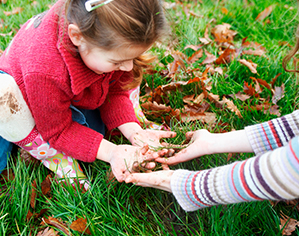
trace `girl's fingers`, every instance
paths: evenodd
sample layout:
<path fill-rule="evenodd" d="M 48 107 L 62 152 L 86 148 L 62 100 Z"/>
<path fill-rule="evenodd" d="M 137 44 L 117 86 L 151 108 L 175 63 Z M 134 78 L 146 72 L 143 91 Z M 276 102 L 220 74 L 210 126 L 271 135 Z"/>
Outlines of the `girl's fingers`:
<path fill-rule="evenodd" d="M 158 131 L 159 133 L 158 134 L 160 139 L 163 138 L 172 138 L 176 136 L 176 132 L 170 131 Z"/>
<path fill-rule="evenodd" d="M 163 170 L 170 170 L 169 166 L 167 164 L 163 164 L 161 165 Z"/>
<path fill-rule="evenodd" d="M 147 162 L 149 163 L 145 163 L 144 162 L 143 167 L 150 170 L 156 167 L 156 163 L 154 162 Z"/>
<path fill-rule="evenodd" d="M 144 144 L 142 148 L 141 149 L 141 154 L 144 155 L 148 152 L 149 148 L 149 145 L 148 144 Z"/>

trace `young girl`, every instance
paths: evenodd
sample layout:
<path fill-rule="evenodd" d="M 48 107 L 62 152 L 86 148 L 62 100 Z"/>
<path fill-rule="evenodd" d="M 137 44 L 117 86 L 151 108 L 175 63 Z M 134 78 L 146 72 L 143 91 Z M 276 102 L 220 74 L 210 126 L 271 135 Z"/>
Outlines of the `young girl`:
<path fill-rule="evenodd" d="M 167 170 L 149 173 L 134 173 L 126 178 L 127 183 L 131 182 L 144 187 L 152 187 L 172 192 L 183 209 L 187 211 L 192 211 L 213 205 L 235 203 L 247 201 L 253 201 L 269 199 L 275 200 L 288 199 L 294 199 L 299 197 L 299 109 L 291 114 L 259 124 L 247 127 L 242 130 L 218 134 L 210 133 L 206 130 L 199 130 L 195 132 L 188 132 L 186 135 L 187 139 L 191 139 L 191 144 L 187 147 L 172 157 L 168 158 L 159 158 L 155 161 L 172 165 L 187 161 L 200 156 L 215 153 L 250 152 L 254 152 L 256 156 L 243 161 L 238 161 L 228 165 L 207 170 L 198 171 L 178 170 Z M 299 48 L 299 39 L 297 36 L 297 41 L 295 49 L 283 60 L 283 67 L 287 71 L 286 67 L 287 63 L 295 54 Z M 299 27 L 296 34 L 299 35 Z"/>
<path fill-rule="evenodd" d="M 110 163 L 114 174 L 118 181 L 122 181 L 134 162 L 146 159 L 151 153 L 142 150 L 142 144 L 147 143 L 155 146 L 160 145 L 160 138 L 176 135 L 172 132 L 143 130 L 140 126 L 133 109 L 128 90 L 136 87 L 140 84 L 142 76 L 142 70 L 150 60 L 144 54 L 156 40 L 160 38 L 165 31 L 165 20 L 162 8 L 159 0 L 117 0 L 113 1 L 81 0 L 59 0 L 50 10 L 34 17 L 24 24 L 0 58 L 0 85 L 6 84 L 6 88 L 0 89 L 0 117 L 0 134 L 3 138 L 20 146 L 42 161 L 45 165 L 61 175 L 74 172 L 80 168 L 72 158 L 91 163 L 97 159 Z M 116 145 L 103 138 L 105 126 L 110 130 L 117 127 L 130 142 L 138 147 L 127 145 Z M 66 165 L 61 164 L 66 160 Z"/>

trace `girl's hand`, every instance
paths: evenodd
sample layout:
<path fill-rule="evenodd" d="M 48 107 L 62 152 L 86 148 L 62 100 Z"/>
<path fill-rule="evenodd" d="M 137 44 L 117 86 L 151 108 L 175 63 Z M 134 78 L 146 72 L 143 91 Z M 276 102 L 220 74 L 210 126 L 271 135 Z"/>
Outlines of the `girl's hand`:
<path fill-rule="evenodd" d="M 109 154 L 108 162 L 110 163 L 112 171 L 117 180 L 120 182 L 124 181 L 125 179 L 132 171 L 134 164 L 142 163 L 143 161 L 148 160 L 146 161 L 152 160 L 158 157 L 158 154 L 153 152 L 149 150 L 148 146 L 145 146 L 141 148 L 140 147 L 136 147 L 129 145 L 115 145 L 114 150 L 110 150 Z M 149 162 L 144 167 L 148 169 L 152 169 L 156 166 L 154 162 Z"/>
<path fill-rule="evenodd" d="M 151 148 L 160 148 L 166 146 L 168 145 L 160 142 L 160 140 L 163 138 L 172 138 L 176 136 L 176 133 L 172 131 L 167 131 L 147 130 L 138 130 L 138 131 L 134 133 L 130 136 L 129 141 L 135 146 L 142 146 L 146 143 Z"/>
<path fill-rule="evenodd" d="M 213 141 L 212 134 L 208 131 L 203 129 L 203 130 L 194 131 L 186 133 L 186 139 L 189 140 L 189 145 L 184 149 L 174 155 L 174 156 L 166 158 L 157 158 L 155 161 L 165 164 L 170 165 L 175 165 L 179 163 L 188 161 L 200 156 L 208 154 L 212 153 L 211 152 L 210 148 Z"/>
<path fill-rule="evenodd" d="M 128 175 L 128 176 L 125 180 L 126 183 L 133 183 L 139 186 L 146 187 L 150 187 L 170 192 L 172 192 L 170 183 L 171 181 L 171 177 L 175 171 L 171 170 L 161 170 L 163 171 L 159 171 L 147 173 L 135 173 Z"/>

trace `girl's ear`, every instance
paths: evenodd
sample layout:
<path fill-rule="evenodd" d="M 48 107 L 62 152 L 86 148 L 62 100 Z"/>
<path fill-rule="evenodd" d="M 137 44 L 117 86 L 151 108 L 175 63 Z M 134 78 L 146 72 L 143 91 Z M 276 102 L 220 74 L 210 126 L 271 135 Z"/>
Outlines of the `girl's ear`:
<path fill-rule="evenodd" d="M 79 29 L 77 25 L 73 24 L 69 24 L 68 29 L 68 33 L 71 40 L 74 45 L 78 47 L 79 46 L 81 45 L 83 41 L 83 37 L 80 30 Z"/>

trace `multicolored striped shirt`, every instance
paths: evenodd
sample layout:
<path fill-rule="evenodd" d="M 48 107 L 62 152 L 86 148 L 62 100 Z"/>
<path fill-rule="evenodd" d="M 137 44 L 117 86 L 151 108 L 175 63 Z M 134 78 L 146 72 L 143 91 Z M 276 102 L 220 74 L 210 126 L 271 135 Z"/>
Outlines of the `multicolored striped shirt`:
<path fill-rule="evenodd" d="M 288 115 L 259 124 L 246 127 L 245 129 L 253 149 L 256 156 L 242 161 L 238 161 L 231 164 L 206 170 L 200 171 L 176 170 L 171 179 L 171 185 L 172 191 L 178 202 L 185 211 L 193 211 L 202 208 L 220 204 L 226 204 L 271 199 L 271 200 L 294 199 L 299 197 L 299 109 Z"/>

